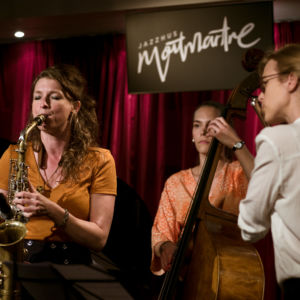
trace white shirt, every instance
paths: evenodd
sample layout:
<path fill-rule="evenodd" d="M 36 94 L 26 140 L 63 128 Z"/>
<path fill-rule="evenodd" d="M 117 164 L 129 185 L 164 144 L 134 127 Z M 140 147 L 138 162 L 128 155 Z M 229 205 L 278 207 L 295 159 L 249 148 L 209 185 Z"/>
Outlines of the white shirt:
<path fill-rule="evenodd" d="M 297 119 L 294 123 L 286 125 L 280 125 L 263 129 L 256 139 L 257 155 L 255 159 L 255 166 L 251 176 L 246 197 L 239 205 L 240 213 L 238 219 L 238 224 L 242 231 L 242 238 L 246 241 L 254 242 L 264 237 L 271 228 L 274 246 L 276 276 L 279 283 L 288 278 L 293 277 L 300 277 L 300 119 Z"/>

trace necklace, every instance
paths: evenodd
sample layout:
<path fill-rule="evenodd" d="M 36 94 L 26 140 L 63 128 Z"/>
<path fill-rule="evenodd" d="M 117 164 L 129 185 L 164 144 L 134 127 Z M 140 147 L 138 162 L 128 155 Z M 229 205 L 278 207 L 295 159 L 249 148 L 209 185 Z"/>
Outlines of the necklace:
<path fill-rule="evenodd" d="M 48 187 L 53 188 L 57 185 L 61 178 L 61 173 L 60 173 L 54 178 L 61 166 L 61 163 L 59 162 L 56 168 L 53 172 L 49 178 L 48 177 L 46 171 L 47 167 L 45 149 L 43 145 L 37 154 L 36 154 L 38 165 L 40 169 L 40 173 L 42 176 L 44 180 L 44 186 L 45 188 L 45 183 L 46 183 Z M 44 191 L 46 189 L 39 185 L 39 189 L 42 191 Z"/>
<path fill-rule="evenodd" d="M 44 168 L 42 169 L 44 174 L 44 178 L 46 182 L 46 183 L 49 187 L 54 188 L 58 183 L 60 178 L 60 174 L 57 175 L 57 172 L 60 167 L 59 164 L 56 169 L 54 171 L 48 179 L 48 177 L 46 171 L 46 169 Z"/>

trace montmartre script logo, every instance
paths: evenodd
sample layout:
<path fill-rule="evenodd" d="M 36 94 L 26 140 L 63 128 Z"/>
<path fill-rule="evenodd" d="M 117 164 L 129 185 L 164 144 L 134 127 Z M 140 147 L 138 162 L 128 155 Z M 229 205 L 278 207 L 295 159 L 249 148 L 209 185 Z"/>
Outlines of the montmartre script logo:
<path fill-rule="evenodd" d="M 247 44 L 243 42 L 244 38 L 251 33 L 255 26 L 252 22 L 248 23 L 242 27 L 239 33 L 232 31 L 230 34 L 230 27 L 228 26 L 227 17 L 225 16 L 223 20 L 223 25 L 221 29 L 216 29 L 209 31 L 207 35 L 203 38 L 201 32 L 195 32 L 192 41 L 185 41 L 186 38 L 181 30 L 178 34 L 176 30 L 164 35 L 150 39 L 149 40 L 139 44 L 138 49 L 138 60 L 137 73 L 141 75 L 144 64 L 149 65 L 155 62 L 159 77 L 161 82 L 165 82 L 168 72 L 170 61 L 172 55 L 179 55 L 182 63 L 186 61 L 189 54 L 198 53 L 209 48 L 223 47 L 224 52 L 229 52 L 229 47 L 235 39 L 238 46 L 243 49 L 252 47 L 259 42 L 261 38 L 259 37 Z M 157 44 L 165 43 L 160 54 Z M 151 49 L 147 49 L 153 46 L 155 46 Z"/>

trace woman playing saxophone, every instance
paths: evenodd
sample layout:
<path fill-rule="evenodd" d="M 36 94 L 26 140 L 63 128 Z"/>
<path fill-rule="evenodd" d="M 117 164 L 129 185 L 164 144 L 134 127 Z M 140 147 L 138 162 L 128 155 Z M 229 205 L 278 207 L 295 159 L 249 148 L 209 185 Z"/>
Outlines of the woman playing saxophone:
<path fill-rule="evenodd" d="M 96 251 L 102 250 L 106 242 L 112 221 L 116 191 L 116 174 L 114 161 L 112 156 L 108 150 L 98 147 L 96 142 L 98 125 L 95 110 L 95 101 L 86 94 L 86 81 L 75 67 L 67 65 L 59 65 L 48 68 L 40 73 L 32 84 L 32 105 L 30 122 L 39 115 L 45 116 L 46 120 L 34 128 L 28 136 L 28 143 L 25 156 L 25 163 L 27 167 L 29 190 L 15 192 L 12 202 L 28 220 L 26 224 L 27 232 L 25 239 L 25 246 L 29 252 L 28 261 L 33 262 L 49 261 L 55 263 L 78 263 L 82 264 L 90 262 L 89 248 Z M 10 146 L 0 160 L 0 192 L 7 196 L 9 179 L 9 162 L 16 154 L 16 146 Z"/>

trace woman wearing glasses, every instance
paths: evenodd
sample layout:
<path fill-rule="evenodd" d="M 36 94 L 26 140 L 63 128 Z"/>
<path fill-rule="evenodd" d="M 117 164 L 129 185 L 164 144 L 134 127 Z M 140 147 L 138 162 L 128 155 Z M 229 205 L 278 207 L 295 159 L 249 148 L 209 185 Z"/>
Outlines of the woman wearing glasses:
<path fill-rule="evenodd" d="M 277 280 L 283 290 L 285 299 L 300 299 L 300 228 L 299 224 L 300 210 L 300 186 L 299 182 L 300 172 L 300 44 L 286 46 L 265 56 L 260 65 L 260 74 L 262 82 L 262 89 L 258 99 L 261 104 L 263 114 L 266 122 L 275 126 L 264 128 L 256 138 L 257 155 L 255 159 L 255 164 L 245 199 L 241 201 L 238 223 L 242 231 L 243 240 L 254 242 L 264 237 L 272 227 L 275 257 L 275 264 Z"/>

